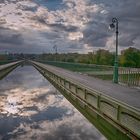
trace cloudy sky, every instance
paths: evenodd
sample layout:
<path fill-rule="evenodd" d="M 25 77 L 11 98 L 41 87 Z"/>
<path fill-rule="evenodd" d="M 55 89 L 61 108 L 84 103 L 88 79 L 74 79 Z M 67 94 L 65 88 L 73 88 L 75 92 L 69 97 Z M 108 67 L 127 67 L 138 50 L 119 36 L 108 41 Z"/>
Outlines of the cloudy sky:
<path fill-rule="evenodd" d="M 117 17 L 119 21 L 119 50 L 129 47 L 135 47 L 140 49 L 140 0 L 0 0 L 0 52 L 9 51 L 7 52 L 31 53 L 54 52 L 53 46 L 57 46 L 59 52 L 73 52 L 86 53 L 101 48 L 108 49 L 111 51 L 115 51 L 115 45 L 114 41 L 115 37 L 114 31 L 109 30 L 108 26 L 111 22 L 112 17 Z"/>

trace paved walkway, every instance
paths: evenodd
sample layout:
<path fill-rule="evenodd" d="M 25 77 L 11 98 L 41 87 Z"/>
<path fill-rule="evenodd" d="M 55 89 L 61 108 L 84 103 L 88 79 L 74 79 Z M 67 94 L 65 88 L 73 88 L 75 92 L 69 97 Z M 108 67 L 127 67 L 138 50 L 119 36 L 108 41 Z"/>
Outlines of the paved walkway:
<path fill-rule="evenodd" d="M 0 70 L 2 70 L 9 67 L 14 65 L 22 61 L 15 61 L 17 62 L 7 63 L 9 64 L 0 65 Z"/>
<path fill-rule="evenodd" d="M 37 63 L 36 61 L 36 63 L 52 72 L 53 72 L 66 78 L 66 79 L 68 78 L 74 81 L 84 85 L 87 87 L 100 92 L 103 94 L 107 95 L 116 99 L 120 101 L 136 108 L 140 109 L 140 89 L 136 89 L 124 86 L 117 84 L 111 83 L 113 82 L 106 81 L 91 77 L 84 75 L 83 75 L 73 72 L 60 68 L 54 66 L 46 65 L 48 64 Z"/>

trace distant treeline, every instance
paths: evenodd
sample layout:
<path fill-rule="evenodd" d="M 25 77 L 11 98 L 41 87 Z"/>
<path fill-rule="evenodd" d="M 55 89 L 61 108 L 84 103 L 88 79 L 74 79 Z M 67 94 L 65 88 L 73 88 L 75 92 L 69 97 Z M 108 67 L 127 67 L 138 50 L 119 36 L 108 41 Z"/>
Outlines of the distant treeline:
<path fill-rule="evenodd" d="M 115 54 L 107 50 L 101 49 L 97 50 L 99 51 L 94 52 L 90 52 L 87 54 L 69 53 L 53 54 L 49 53 L 37 54 L 22 54 L 24 53 L 16 54 L 5 54 L 5 55 L 0 54 L 0 62 L 5 61 L 13 60 L 26 59 L 31 59 L 45 61 L 60 61 L 65 62 L 82 63 L 91 64 L 104 65 L 108 65 L 113 66 L 114 64 L 114 58 Z M 130 48 L 123 50 L 119 56 L 119 66 L 128 67 L 135 67 L 140 68 L 140 49 L 138 49 L 130 47 Z"/>
<path fill-rule="evenodd" d="M 95 52 L 91 52 L 87 54 L 70 53 L 64 54 L 44 54 L 46 53 L 39 55 L 40 56 L 36 59 L 40 60 L 47 61 L 61 61 L 66 62 L 83 63 L 91 64 L 104 65 L 109 65 L 113 66 L 115 57 L 114 59 L 115 54 L 107 50 L 99 49 L 99 50 Z M 140 67 L 140 50 L 135 48 L 130 47 L 130 48 L 123 50 L 119 56 L 119 66 L 128 67 Z"/>

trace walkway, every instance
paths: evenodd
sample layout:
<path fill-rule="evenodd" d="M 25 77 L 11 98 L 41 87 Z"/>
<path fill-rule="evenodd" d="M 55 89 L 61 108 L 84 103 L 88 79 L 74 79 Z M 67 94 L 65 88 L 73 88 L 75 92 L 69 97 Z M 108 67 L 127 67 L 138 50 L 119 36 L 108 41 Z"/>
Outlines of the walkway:
<path fill-rule="evenodd" d="M 84 75 L 83 75 L 73 72 L 60 68 L 53 66 L 48 65 L 39 63 L 39 65 L 40 65 L 45 68 L 46 67 L 51 71 L 58 74 L 59 75 L 72 80 L 75 82 L 82 84 L 82 85 L 94 90 L 95 90 L 102 93 L 103 94 L 107 95 L 116 99 L 117 100 L 127 104 L 138 109 L 140 109 L 140 90 L 128 87 L 122 86 L 124 85 L 115 84 L 111 82 L 98 79 Z M 37 61 L 36 63 L 38 63 Z"/>

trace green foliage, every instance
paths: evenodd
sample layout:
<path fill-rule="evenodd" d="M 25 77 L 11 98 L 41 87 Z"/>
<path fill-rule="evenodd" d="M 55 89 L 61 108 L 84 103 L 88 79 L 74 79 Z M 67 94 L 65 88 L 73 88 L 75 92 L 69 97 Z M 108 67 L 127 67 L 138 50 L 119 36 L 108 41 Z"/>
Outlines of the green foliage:
<path fill-rule="evenodd" d="M 95 64 L 104 65 L 113 65 L 114 59 L 114 55 L 107 50 L 99 49 L 96 53 L 94 57 L 95 57 Z"/>
<path fill-rule="evenodd" d="M 120 63 L 122 66 L 129 67 L 140 67 L 140 50 L 139 50 L 135 48 L 130 47 L 130 48 L 127 49 L 122 51 L 121 54 L 120 59 Z"/>
<path fill-rule="evenodd" d="M 69 62 L 80 63 L 91 64 L 104 65 L 108 65 L 112 66 L 114 65 L 114 61 L 115 55 L 114 53 L 107 51 L 109 50 L 100 49 L 99 50 L 95 52 L 91 52 L 87 54 L 70 53 L 64 54 L 41 54 L 38 58 L 38 60 L 51 61 L 56 61 Z M 122 51 L 120 56 L 119 57 L 119 66 L 130 67 L 140 67 L 140 50 L 139 50 L 135 48 L 131 48 L 131 47 Z"/>

